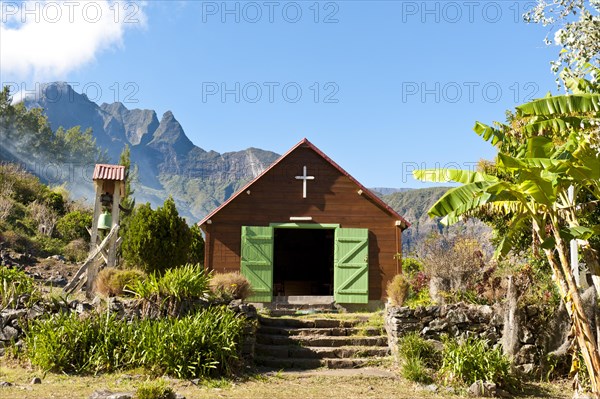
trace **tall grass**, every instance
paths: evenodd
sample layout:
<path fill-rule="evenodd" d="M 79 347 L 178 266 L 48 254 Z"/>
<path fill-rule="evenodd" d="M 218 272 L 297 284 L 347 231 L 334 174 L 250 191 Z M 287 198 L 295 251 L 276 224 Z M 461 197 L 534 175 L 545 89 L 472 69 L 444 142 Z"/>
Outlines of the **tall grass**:
<path fill-rule="evenodd" d="M 177 316 L 189 309 L 193 302 L 199 300 L 207 300 L 210 292 L 209 284 L 210 280 L 210 274 L 199 264 L 186 264 L 186 265 L 168 270 L 162 275 L 154 273 L 150 275 L 145 279 L 133 282 L 130 289 L 137 297 L 143 301 L 142 313 L 146 316 L 153 314 L 158 316 L 165 315 Z"/>
<path fill-rule="evenodd" d="M 238 351 L 244 320 L 225 307 L 206 308 L 197 314 L 181 318 L 167 318 L 156 320 L 137 320 L 129 323 L 112 315 L 93 314 L 83 320 L 74 314 L 58 314 L 46 320 L 32 321 L 26 334 L 26 355 L 33 364 L 49 371 L 71 373 L 95 373 L 143 367 L 157 374 L 168 374 L 181 379 L 230 374 L 238 358 Z"/>
<path fill-rule="evenodd" d="M 34 280 L 22 271 L 4 266 L 0 265 L 0 308 L 16 308 L 20 301 L 21 302 L 26 305 L 32 304 L 41 297 L 34 282 Z"/>
<path fill-rule="evenodd" d="M 439 355 L 432 344 L 424 339 L 417 332 L 411 332 L 401 338 L 398 343 L 399 351 L 399 355 L 401 362 L 401 372 L 403 377 L 411 381 L 422 383 L 430 383 L 433 379 L 434 370 L 439 366 Z"/>
<path fill-rule="evenodd" d="M 486 340 L 469 337 L 464 339 L 444 339 L 444 349 L 442 355 L 442 361 L 441 372 L 446 378 L 448 382 L 455 383 L 463 383 L 469 385 L 477 381 L 489 381 L 494 382 L 503 387 L 514 388 L 517 382 L 511 374 L 510 362 L 499 347 L 490 347 Z"/>

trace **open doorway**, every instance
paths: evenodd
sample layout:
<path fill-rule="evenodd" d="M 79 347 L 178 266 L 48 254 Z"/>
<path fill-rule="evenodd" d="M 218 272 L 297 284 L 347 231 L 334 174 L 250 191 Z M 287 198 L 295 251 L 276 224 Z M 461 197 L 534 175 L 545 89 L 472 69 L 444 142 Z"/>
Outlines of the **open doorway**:
<path fill-rule="evenodd" d="M 335 229 L 328 229 L 276 228 L 274 234 L 274 263 L 273 278 L 274 296 L 305 296 L 309 295 L 322 296 L 333 295 L 333 277 L 334 241 Z"/>

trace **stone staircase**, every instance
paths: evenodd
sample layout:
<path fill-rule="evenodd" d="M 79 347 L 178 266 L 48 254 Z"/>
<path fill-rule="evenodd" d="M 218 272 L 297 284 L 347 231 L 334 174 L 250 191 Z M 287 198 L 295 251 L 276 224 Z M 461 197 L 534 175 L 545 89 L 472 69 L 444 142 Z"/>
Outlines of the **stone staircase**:
<path fill-rule="evenodd" d="M 259 316 L 259 326 L 256 337 L 255 356 L 255 364 L 276 369 L 307 369 L 323 367 L 332 368 L 355 368 L 379 363 L 390 354 L 387 336 L 382 327 L 370 327 L 367 322 L 368 317 L 336 318 L 327 318 L 323 316 L 275 317 L 271 316 Z"/>

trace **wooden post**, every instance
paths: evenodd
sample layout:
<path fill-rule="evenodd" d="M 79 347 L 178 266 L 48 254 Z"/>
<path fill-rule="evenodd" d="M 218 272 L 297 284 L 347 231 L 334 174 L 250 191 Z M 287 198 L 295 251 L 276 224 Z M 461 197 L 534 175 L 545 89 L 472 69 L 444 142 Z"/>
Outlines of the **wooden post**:
<path fill-rule="evenodd" d="M 120 192 L 121 184 L 116 181 L 113 195 L 112 212 L 112 220 L 111 229 L 115 227 L 119 222 L 119 214 L 120 210 L 119 206 L 120 202 Z M 118 237 L 115 233 L 111 238 L 108 249 L 108 256 L 107 267 L 115 267 L 116 263 L 116 245 Z"/>
<path fill-rule="evenodd" d="M 96 250 L 98 234 L 98 222 L 101 211 L 101 205 L 100 198 L 102 194 L 102 181 L 94 180 L 95 192 L 94 211 L 93 215 L 91 232 L 90 249 L 90 253 Z"/>

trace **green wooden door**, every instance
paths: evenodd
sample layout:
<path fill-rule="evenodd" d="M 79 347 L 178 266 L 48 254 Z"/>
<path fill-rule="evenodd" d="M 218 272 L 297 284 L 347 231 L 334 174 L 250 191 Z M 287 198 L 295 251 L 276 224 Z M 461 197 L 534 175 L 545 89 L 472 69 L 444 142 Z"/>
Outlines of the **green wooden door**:
<path fill-rule="evenodd" d="M 368 229 L 350 228 L 338 228 L 335 232 L 334 265 L 334 298 L 337 303 L 368 303 Z"/>
<path fill-rule="evenodd" d="M 271 302 L 273 289 L 273 258 L 274 236 L 272 227 L 246 226 L 242 226 L 241 247 L 241 273 L 250 281 L 253 291 L 253 295 L 247 300 L 257 302 Z"/>

